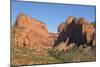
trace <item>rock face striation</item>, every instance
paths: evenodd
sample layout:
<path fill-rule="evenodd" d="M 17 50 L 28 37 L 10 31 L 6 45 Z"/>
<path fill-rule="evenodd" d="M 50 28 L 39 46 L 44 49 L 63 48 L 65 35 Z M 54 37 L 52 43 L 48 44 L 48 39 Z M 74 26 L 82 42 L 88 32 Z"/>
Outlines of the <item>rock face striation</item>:
<path fill-rule="evenodd" d="M 78 18 L 78 19 L 72 16 L 69 16 L 65 22 L 65 23 L 60 24 L 58 27 L 58 31 L 59 35 L 56 41 L 55 42 L 54 47 L 58 46 L 63 42 L 65 46 L 66 44 L 65 48 L 66 47 L 74 43 L 75 45 L 79 46 L 81 44 L 87 44 L 91 46 L 94 46 L 92 45 L 96 43 L 94 42 L 93 44 L 93 41 L 95 41 L 95 30 L 93 26 L 84 18 Z"/>
<path fill-rule="evenodd" d="M 37 48 L 41 47 L 46 48 L 44 47 L 48 48 L 46 47 L 51 47 L 51 44 L 48 42 L 52 41 L 52 38 L 49 38 L 50 35 L 48 33 L 48 29 L 46 25 L 44 23 L 33 18 L 25 15 L 26 14 L 20 13 L 17 17 L 16 22 L 14 26 L 12 38 L 12 43 L 15 45 L 19 46 L 34 47 L 34 48 L 37 47 Z"/>

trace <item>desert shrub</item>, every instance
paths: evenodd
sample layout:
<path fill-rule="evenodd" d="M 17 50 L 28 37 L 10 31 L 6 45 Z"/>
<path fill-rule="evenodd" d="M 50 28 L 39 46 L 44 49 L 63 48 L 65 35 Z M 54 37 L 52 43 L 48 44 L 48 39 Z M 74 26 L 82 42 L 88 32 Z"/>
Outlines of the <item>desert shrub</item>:
<path fill-rule="evenodd" d="M 80 47 L 75 47 L 67 51 L 60 51 L 52 49 L 49 49 L 48 52 L 49 55 L 61 61 L 62 62 L 73 62 L 86 61 L 95 61 L 95 57 L 96 53 L 95 54 L 96 50 L 95 52 L 95 46 L 92 50 L 91 47 L 84 47 L 86 48 Z"/>
<path fill-rule="evenodd" d="M 24 47 L 14 46 L 14 45 L 10 48 L 12 49 L 11 52 L 12 50 L 11 54 L 12 58 L 11 56 L 11 65 L 16 66 L 21 65 L 25 65 L 38 64 L 42 64 L 53 63 L 57 63 L 72 62 L 87 61 L 95 61 L 96 60 L 95 55 L 96 57 L 96 50 L 95 52 L 96 48 L 95 47 L 91 49 L 91 47 L 84 47 L 86 48 L 80 47 L 74 47 L 71 49 L 67 51 L 59 51 L 52 48 L 51 50 L 51 48 L 47 49 L 43 49 L 45 50 L 47 54 L 43 53 L 44 54 L 38 54 L 37 49 L 30 48 L 26 47 Z"/>

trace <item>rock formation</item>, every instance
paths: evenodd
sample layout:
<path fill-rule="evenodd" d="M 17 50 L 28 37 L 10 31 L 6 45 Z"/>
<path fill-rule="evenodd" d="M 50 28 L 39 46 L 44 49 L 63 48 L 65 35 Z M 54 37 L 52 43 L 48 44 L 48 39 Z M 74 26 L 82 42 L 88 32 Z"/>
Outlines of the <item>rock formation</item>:
<path fill-rule="evenodd" d="M 16 21 L 13 27 L 12 34 L 12 42 L 10 42 L 14 45 L 21 46 L 30 47 L 39 48 L 43 47 L 41 48 L 47 48 L 52 47 L 52 45 L 55 47 L 61 45 L 59 46 L 64 46 L 61 48 L 66 48 L 66 50 L 69 49 L 68 46 L 71 48 L 75 45 L 79 46 L 80 45 L 86 44 L 91 46 L 95 46 L 96 38 L 95 34 L 95 30 L 93 26 L 84 18 L 76 18 L 72 16 L 69 16 L 65 22 L 60 24 L 58 27 L 58 33 L 49 33 L 48 30 L 47 26 L 44 23 L 33 18 L 25 15 L 26 14 L 20 13 L 17 17 Z M 54 42 L 54 46 L 53 44 Z"/>
<path fill-rule="evenodd" d="M 65 26 L 65 23 L 61 23 L 58 27 L 57 31 L 58 33 L 62 32 Z"/>
<path fill-rule="evenodd" d="M 41 47 L 45 48 L 44 47 L 48 48 L 46 47 L 51 47 L 51 45 L 50 41 L 52 41 L 52 38 L 49 38 L 50 35 L 48 33 L 48 29 L 46 25 L 44 23 L 33 18 L 25 15 L 26 14 L 20 13 L 17 17 L 16 22 L 14 26 L 15 27 L 12 34 L 12 43 L 15 45 L 19 46 L 34 47 L 34 48 L 37 47 L 37 48 Z"/>
<path fill-rule="evenodd" d="M 82 34 L 86 43 L 86 44 L 90 44 L 91 45 L 95 35 L 95 30 L 93 26 L 85 19 L 83 18 L 79 18 L 77 22 L 77 23 L 82 29 Z"/>
<path fill-rule="evenodd" d="M 92 22 L 91 24 L 96 30 L 96 22 Z"/>
<path fill-rule="evenodd" d="M 78 46 L 82 44 L 87 44 L 93 46 L 93 41 L 95 38 L 94 39 L 95 35 L 95 33 L 94 35 L 95 31 L 92 25 L 90 25 L 90 23 L 84 18 L 80 18 L 78 19 L 72 16 L 69 16 L 65 22 L 65 23 L 60 24 L 58 27 L 58 32 L 60 32 L 58 37 L 54 45 L 54 47 L 59 46 L 60 43 L 64 42 L 64 45 L 66 42 L 66 46 L 68 46 L 72 44 L 73 43 Z"/>

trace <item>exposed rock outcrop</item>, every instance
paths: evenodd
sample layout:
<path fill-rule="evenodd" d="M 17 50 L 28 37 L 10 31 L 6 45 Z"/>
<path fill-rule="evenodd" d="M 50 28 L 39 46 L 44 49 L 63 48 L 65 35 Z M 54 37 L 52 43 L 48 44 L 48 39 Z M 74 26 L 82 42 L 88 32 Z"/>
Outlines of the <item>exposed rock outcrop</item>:
<path fill-rule="evenodd" d="M 86 44 L 88 44 L 92 45 L 92 42 L 95 36 L 95 30 L 93 26 L 85 19 L 83 18 L 79 18 L 77 22 L 77 23 L 82 29 L 82 34 L 84 38 Z"/>
<path fill-rule="evenodd" d="M 34 48 L 37 47 L 37 48 L 41 47 L 45 48 L 46 46 L 46 48 L 51 47 L 51 45 L 50 41 L 52 41 L 52 38 L 49 38 L 50 35 L 48 33 L 48 29 L 46 25 L 44 23 L 33 18 L 25 15 L 26 14 L 20 13 L 17 17 L 16 22 L 14 26 L 15 27 L 13 31 L 12 42 L 14 45 L 21 46 L 34 47 Z"/>
<path fill-rule="evenodd" d="M 57 31 L 58 33 L 62 32 L 65 26 L 65 23 L 61 23 L 58 27 Z"/>
<path fill-rule="evenodd" d="M 92 22 L 91 24 L 96 30 L 96 22 Z"/>
<path fill-rule="evenodd" d="M 96 41 L 95 30 L 93 26 L 84 18 L 76 18 L 72 16 L 69 16 L 65 22 L 60 24 L 58 27 L 58 33 L 49 33 L 48 30 L 47 26 L 44 23 L 33 18 L 25 15 L 26 14 L 20 13 L 17 17 L 15 25 L 13 26 L 12 37 L 12 42 L 14 45 L 21 46 L 41 48 L 41 47 L 43 48 L 47 48 L 52 47 L 52 45 L 55 47 L 56 46 L 64 46 L 61 48 L 66 50 L 69 49 L 68 47 L 72 48 L 73 46 L 77 45 L 77 46 L 85 44 L 92 46 L 95 46 Z M 55 44 L 53 45 L 53 42 Z"/>
<path fill-rule="evenodd" d="M 58 37 L 54 45 L 54 47 L 57 46 L 61 45 L 59 44 L 63 42 L 64 42 L 64 46 L 66 43 L 66 47 L 67 47 L 73 43 L 78 46 L 81 44 L 82 45 L 83 44 L 87 44 L 93 46 L 93 41 L 95 38 L 94 39 L 95 35 L 95 31 L 92 25 L 84 18 L 78 18 L 78 19 L 72 16 L 69 16 L 66 21 L 66 22 L 59 25 L 58 28 L 59 31 L 57 32 L 60 32 Z"/>

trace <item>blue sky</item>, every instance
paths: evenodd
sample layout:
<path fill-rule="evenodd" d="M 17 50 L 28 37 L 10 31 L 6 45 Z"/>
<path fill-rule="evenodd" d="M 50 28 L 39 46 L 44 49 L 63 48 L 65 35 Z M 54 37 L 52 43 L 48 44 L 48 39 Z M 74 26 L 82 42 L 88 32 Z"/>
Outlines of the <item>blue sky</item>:
<path fill-rule="evenodd" d="M 49 32 L 56 32 L 58 25 L 66 20 L 68 16 L 82 17 L 86 18 L 89 22 L 91 22 L 95 21 L 95 6 L 85 6 L 75 5 L 65 4 L 67 5 L 63 4 L 44 3 L 29 2 L 20 2 L 12 1 L 12 24 L 14 24 L 17 16 L 18 16 L 18 14 L 22 12 L 27 15 L 32 17 L 45 23 L 48 27 Z"/>

